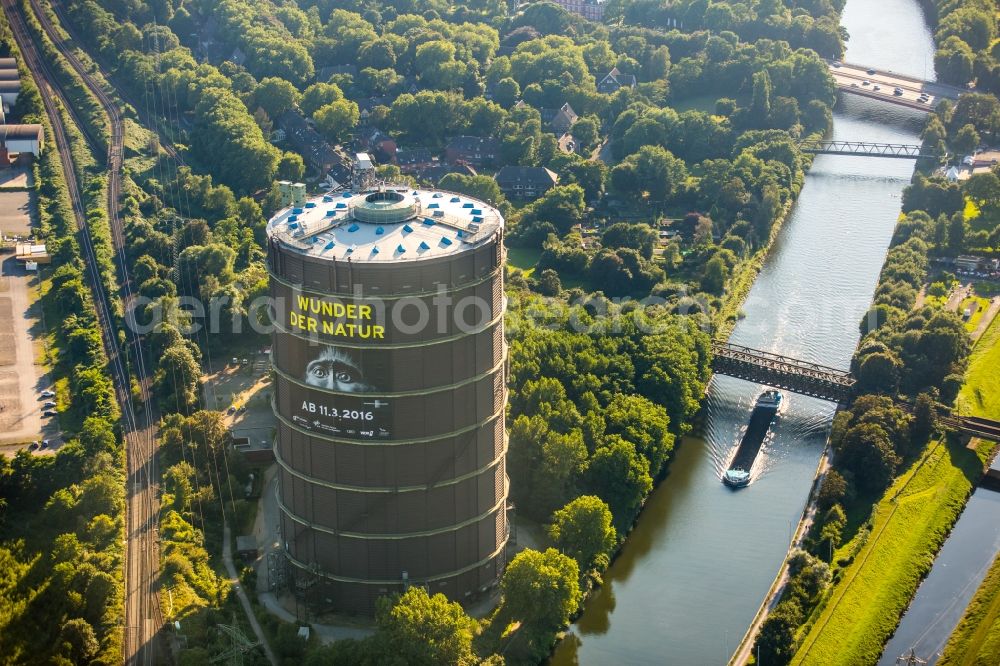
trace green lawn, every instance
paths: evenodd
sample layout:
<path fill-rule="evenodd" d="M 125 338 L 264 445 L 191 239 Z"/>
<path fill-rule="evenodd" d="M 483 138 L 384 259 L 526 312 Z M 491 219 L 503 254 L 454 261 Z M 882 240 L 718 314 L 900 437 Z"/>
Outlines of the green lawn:
<path fill-rule="evenodd" d="M 1000 663 L 1000 557 L 997 557 L 982 584 L 968 606 L 962 619 L 947 643 L 941 660 L 937 663 L 941 666 L 990 666 Z"/>
<path fill-rule="evenodd" d="M 968 308 L 972 313 L 969 319 L 965 322 L 965 329 L 971 333 L 976 330 L 982 318 L 989 306 L 990 300 L 981 296 L 975 295 L 966 299 L 959 305 L 958 314 L 964 318 L 964 312 Z"/>
<path fill-rule="evenodd" d="M 987 418 L 1000 419 L 1000 344 L 1000 317 L 997 317 L 978 341 L 972 352 L 964 384 L 956 403 L 957 412 L 966 415 L 973 415 Z"/>
<path fill-rule="evenodd" d="M 844 665 L 867 664 L 876 662 L 934 556 L 963 507 L 974 482 L 982 470 L 985 451 L 973 452 L 957 441 L 932 443 L 918 461 L 894 482 L 875 509 L 871 533 L 851 564 L 840 571 L 838 581 L 827 594 L 806 626 L 792 664 Z M 846 556 L 858 546 L 853 540 L 838 549 L 837 558 Z"/>
<path fill-rule="evenodd" d="M 513 248 L 507 247 L 507 264 L 523 271 L 526 277 L 530 277 L 534 271 L 536 265 L 541 255 L 541 250 L 533 248 Z"/>

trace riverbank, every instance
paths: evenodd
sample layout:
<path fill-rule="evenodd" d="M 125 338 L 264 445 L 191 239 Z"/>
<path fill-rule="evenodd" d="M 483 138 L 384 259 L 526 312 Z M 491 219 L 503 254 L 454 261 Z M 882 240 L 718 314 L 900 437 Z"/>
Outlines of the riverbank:
<path fill-rule="evenodd" d="M 835 551 L 834 560 L 848 559 L 851 563 L 839 573 L 838 582 L 829 589 L 801 630 L 804 635 L 792 664 L 850 665 L 877 661 L 937 552 L 949 533 L 982 473 L 992 445 L 981 444 L 971 451 L 957 437 L 931 443 L 920 458 L 903 474 L 898 477 L 874 509 L 869 530 L 863 530 Z"/>
<path fill-rule="evenodd" d="M 788 570 L 788 556 L 786 556 L 752 623 L 743 637 L 729 662 L 729 666 L 741 666 L 749 662 L 754 642 L 763 623 L 781 599 L 789 579 Z M 804 539 L 815 521 L 817 511 L 816 496 L 830 465 L 830 456 L 829 445 L 827 445 L 817 467 L 809 499 L 805 507 L 788 550 L 789 555 L 796 549 L 802 547 Z"/>
<path fill-rule="evenodd" d="M 722 304 L 713 317 L 713 328 L 712 335 L 714 339 L 723 340 L 728 339 L 740 318 L 742 307 L 752 289 L 753 285 L 773 247 L 775 241 L 791 214 L 797 197 L 787 203 L 772 228 L 767 243 L 749 258 L 740 264 L 729 280 L 728 288 L 722 299 Z M 804 170 L 808 176 L 808 166 Z"/>
<path fill-rule="evenodd" d="M 1000 664 L 1000 554 L 994 560 L 989 572 L 970 603 L 961 621 L 949 640 L 938 663 L 939 666 L 973 666 L 981 664 Z"/>

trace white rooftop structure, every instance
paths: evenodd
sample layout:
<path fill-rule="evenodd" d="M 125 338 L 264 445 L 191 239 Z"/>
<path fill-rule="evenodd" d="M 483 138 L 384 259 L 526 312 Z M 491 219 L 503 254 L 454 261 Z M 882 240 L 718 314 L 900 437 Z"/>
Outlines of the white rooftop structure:
<path fill-rule="evenodd" d="M 308 199 L 302 207 L 290 207 L 280 211 L 268 222 L 267 233 L 286 247 L 310 256 L 332 260 L 385 263 L 411 261 L 460 253 L 487 241 L 503 228 L 504 218 L 495 208 L 470 197 L 443 191 L 418 189 L 389 185 L 356 192 L 338 192 Z"/>

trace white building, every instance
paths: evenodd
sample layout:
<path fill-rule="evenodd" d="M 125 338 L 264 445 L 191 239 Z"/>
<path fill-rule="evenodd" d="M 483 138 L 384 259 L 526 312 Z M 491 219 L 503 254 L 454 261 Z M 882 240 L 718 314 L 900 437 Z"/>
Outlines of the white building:
<path fill-rule="evenodd" d="M 38 124 L 18 124 L 16 125 L 0 125 L 0 148 L 6 151 L 8 155 L 16 153 L 30 153 L 37 157 L 43 148 L 43 127 Z"/>
<path fill-rule="evenodd" d="M 0 80 L 0 99 L 5 104 L 12 106 L 14 105 L 21 90 L 21 84 L 20 80 Z"/>

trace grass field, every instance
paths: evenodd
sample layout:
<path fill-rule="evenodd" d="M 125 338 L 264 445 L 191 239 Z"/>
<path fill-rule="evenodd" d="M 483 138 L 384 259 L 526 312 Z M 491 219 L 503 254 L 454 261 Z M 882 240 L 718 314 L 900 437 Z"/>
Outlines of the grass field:
<path fill-rule="evenodd" d="M 972 352 L 963 387 L 959 394 L 956 405 L 957 411 L 964 415 L 972 415 L 1000 420 L 1000 344 L 1000 317 L 997 317 L 978 341 Z"/>
<path fill-rule="evenodd" d="M 1000 663 L 1000 557 L 997 557 L 985 579 L 970 603 L 962 619 L 947 643 L 942 657 L 938 662 L 939 666 L 991 666 Z"/>
<path fill-rule="evenodd" d="M 965 310 L 969 309 L 972 313 L 969 319 L 965 323 L 965 329 L 971 333 L 976 330 L 983 316 L 986 312 L 990 304 L 990 300 L 981 296 L 975 295 L 964 300 L 959 306 L 958 311 L 959 315 L 964 317 Z"/>
<path fill-rule="evenodd" d="M 871 533 L 851 564 L 840 571 L 839 579 L 818 607 L 806 628 L 792 664 L 841 665 L 871 664 L 876 662 L 933 558 L 962 509 L 975 479 L 980 475 L 986 453 L 972 451 L 956 441 L 932 443 L 918 461 L 894 482 L 875 509 Z M 853 540 L 838 549 L 838 557 L 844 557 L 858 546 Z"/>
<path fill-rule="evenodd" d="M 525 277 L 530 277 L 534 271 L 537 263 L 541 255 L 541 250 L 532 248 L 513 248 L 507 247 L 507 262 L 509 266 L 519 269 L 524 272 Z"/>

